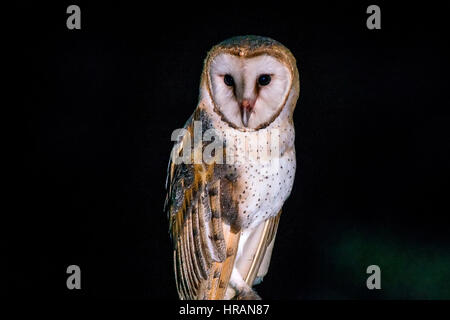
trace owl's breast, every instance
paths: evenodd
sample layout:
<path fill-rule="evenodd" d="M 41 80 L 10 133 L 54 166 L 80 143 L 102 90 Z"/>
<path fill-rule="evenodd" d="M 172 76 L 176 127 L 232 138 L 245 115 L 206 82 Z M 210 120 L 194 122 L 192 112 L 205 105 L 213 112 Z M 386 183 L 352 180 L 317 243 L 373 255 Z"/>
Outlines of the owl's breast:
<path fill-rule="evenodd" d="M 279 158 L 261 162 L 252 161 L 244 163 L 238 166 L 239 178 L 238 191 L 239 211 L 239 217 L 243 228 L 251 228 L 256 226 L 261 222 L 277 214 L 282 207 L 291 192 L 294 180 L 296 167 L 295 152 L 293 148 L 284 154 Z"/>

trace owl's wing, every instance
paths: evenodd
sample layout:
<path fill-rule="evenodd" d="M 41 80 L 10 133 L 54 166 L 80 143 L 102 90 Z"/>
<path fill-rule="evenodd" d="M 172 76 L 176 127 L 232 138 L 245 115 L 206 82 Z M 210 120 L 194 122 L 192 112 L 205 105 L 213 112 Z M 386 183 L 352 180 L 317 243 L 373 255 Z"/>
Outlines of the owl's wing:
<path fill-rule="evenodd" d="M 170 231 L 174 247 L 174 265 L 178 294 L 181 299 L 222 299 L 225 293 L 233 267 L 239 241 L 240 231 L 234 227 L 233 217 L 238 205 L 233 190 L 233 175 L 227 172 L 226 165 L 214 163 L 209 164 L 203 163 L 195 164 L 176 163 L 174 156 L 180 155 L 193 145 L 191 140 L 194 135 L 193 120 L 200 120 L 201 116 L 197 111 L 185 126 L 187 132 L 173 150 L 168 168 L 166 205 L 169 217 Z"/>
<path fill-rule="evenodd" d="M 255 284 L 259 284 L 260 280 L 265 276 L 268 270 L 271 258 L 272 251 L 278 227 L 280 217 L 282 210 L 275 216 L 266 220 L 259 228 L 258 227 L 260 234 L 254 255 L 252 252 L 253 259 L 249 259 L 249 265 L 244 265 L 242 274 L 245 274 L 244 281 L 251 287 Z"/>

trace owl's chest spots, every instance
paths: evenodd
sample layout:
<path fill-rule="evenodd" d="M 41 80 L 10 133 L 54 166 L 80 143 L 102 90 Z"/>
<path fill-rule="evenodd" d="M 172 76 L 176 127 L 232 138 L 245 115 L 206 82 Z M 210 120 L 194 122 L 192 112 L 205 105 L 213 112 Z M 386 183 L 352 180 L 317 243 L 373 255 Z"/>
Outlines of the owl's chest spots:
<path fill-rule="evenodd" d="M 253 227 L 278 213 L 291 191 L 294 179 L 296 166 L 294 150 L 286 153 L 283 157 L 273 160 L 262 162 L 250 162 L 242 164 L 238 166 L 239 178 L 238 193 L 237 197 L 239 202 L 239 217 L 243 228 Z"/>

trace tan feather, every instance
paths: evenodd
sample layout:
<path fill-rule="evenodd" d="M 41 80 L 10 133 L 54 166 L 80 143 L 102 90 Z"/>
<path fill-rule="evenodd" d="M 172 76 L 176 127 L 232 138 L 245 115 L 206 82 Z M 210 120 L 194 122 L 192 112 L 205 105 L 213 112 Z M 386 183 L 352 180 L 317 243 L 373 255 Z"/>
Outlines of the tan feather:
<path fill-rule="evenodd" d="M 215 294 L 215 300 L 222 300 L 225 294 L 231 274 L 233 269 L 238 247 L 239 240 L 240 236 L 240 231 L 232 230 L 230 229 L 227 240 L 227 251 L 226 249 L 227 257 L 223 263 L 221 267 L 220 277 L 218 281 L 218 286 L 217 290 Z"/>
<path fill-rule="evenodd" d="M 274 239 L 278 225 L 279 220 L 281 215 L 281 210 L 276 216 L 269 219 L 265 221 L 260 239 L 253 259 L 247 274 L 244 278 L 245 281 L 250 287 L 253 286 L 254 281 L 261 267 L 261 264 L 266 254 L 267 249 L 269 245 Z"/>

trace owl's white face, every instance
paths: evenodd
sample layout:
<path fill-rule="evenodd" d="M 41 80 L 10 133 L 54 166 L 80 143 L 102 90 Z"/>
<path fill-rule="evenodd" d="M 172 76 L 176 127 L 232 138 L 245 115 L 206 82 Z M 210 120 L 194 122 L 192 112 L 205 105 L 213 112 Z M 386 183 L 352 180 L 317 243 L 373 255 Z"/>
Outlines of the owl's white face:
<path fill-rule="evenodd" d="M 249 58 L 244 58 L 226 53 L 218 54 L 212 61 L 209 74 L 213 98 L 217 107 L 225 117 L 227 121 L 240 128 L 247 128 L 254 129 L 272 120 L 284 105 L 292 82 L 291 75 L 288 69 L 283 63 L 272 56 L 265 54 Z"/>

